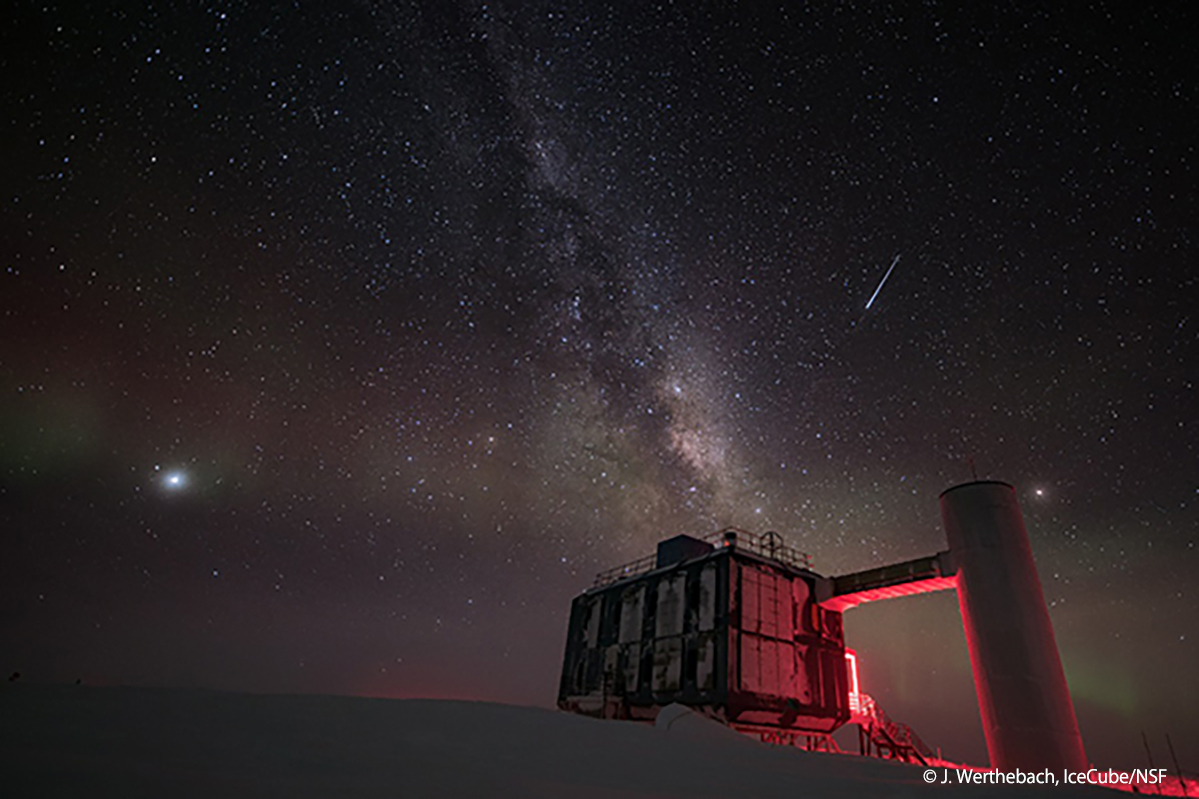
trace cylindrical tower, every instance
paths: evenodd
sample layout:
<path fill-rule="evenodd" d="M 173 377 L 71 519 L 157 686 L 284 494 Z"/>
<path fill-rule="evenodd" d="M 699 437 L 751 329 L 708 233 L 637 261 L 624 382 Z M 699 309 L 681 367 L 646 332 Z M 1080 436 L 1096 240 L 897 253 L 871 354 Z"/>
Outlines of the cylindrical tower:
<path fill-rule="evenodd" d="M 1003 770 L 1087 770 L 1086 757 L 1027 534 L 1013 487 L 998 481 L 976 481 L 947 489 L 939 499 L 949 546 L 958 566 L 957 589 L 991 766 Z"/>

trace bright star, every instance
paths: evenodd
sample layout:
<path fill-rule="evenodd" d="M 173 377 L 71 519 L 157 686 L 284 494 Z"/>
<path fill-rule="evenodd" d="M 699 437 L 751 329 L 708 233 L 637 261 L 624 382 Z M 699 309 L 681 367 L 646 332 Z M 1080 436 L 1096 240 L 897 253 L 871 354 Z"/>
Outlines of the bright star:
<path fill-rule="evenodd" d="M 169 490 L 179 490 L 183 488 L 187 485 L 187 476 L 184 472 L 176 470 L 168 473 L 162 478 L 162 485 Z"/>

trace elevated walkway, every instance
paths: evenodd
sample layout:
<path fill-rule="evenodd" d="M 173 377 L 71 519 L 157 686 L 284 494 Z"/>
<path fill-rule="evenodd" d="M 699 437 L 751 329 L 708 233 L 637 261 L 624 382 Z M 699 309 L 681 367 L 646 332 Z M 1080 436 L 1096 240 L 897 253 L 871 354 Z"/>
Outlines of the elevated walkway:
<path fill-rule="evenodd" d="M 842 611 L 869 602 L 956 588 L 957 568 L 951 553 L 946 551 L 934 555 L 831 578 L 825 578 L 818 586 L 818 600 L 827 610 Z"/>

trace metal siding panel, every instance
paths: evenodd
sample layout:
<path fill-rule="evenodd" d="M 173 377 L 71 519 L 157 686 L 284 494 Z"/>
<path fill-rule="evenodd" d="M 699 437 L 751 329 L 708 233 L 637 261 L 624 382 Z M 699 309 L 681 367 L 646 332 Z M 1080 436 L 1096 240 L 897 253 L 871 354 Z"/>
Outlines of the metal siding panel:
<path fill-rule="evenodd" d="M 779 682 L 778 663 L 778 642 L 768 639 L 760 639 L 760 657 L 759 661 L 761 672 L 760 680 L 761 692 L 776 696 L 781 694 Z"/>
<path fill-rule="evenodd" d="M 743 564 L 740 567 L 741 619 L 740 628 L 745 632 L 757 633 L 760 629 L 760 622 L 758 578 L 758 572 L 750 566 Z"/>
<path fill-rule="evenodd" d="M 741 635 L 734 629 L 730 628 L 727 632 L 727 638 L 725 644 L 726 656 L 724 660 L 725 673 L 722 686 L 724 699 L 727 701 L 730 694 L 738 690 L 741 683 Z M 721 662 L 718 658 L 718 669 Z"/>
<path fill-rule="evenodd" d="M 619 643 L 629 643 L 641 640 L 643 610 L 645 591 L 645 585 L 625 591 L 622 597 L 619 637 Z"/>
<path fill-rule="evenodd" d="M 607 648 L 604 652 L 604 660 L 601 681 L 601 686 L 604 696 L 608 696 L 615 693 L 618 681 L 619 645 L 614 645 Z"/>
<path fill-rule="evenodd" d="M 631 695 L 636 693 L 639 687 L 640 656 L 641 652 L 640 643 L 631 643 L 625 648 L 624 657 L 623 687 L 625 695 Z"/>
<path fill-rule="evenodd" d="M 793 649 L 794 673 L 793 685 L 794 695 L 801 704 L 811 704 L 813 700 L 813 694 L 807 657 L 808 647 L 801 644 L 796 644 Z"/>
<path fill-rule="evenodd" d="M 678 638 L 671 641 L 672 646 L 670 647 L 672 654 L 667 673 L 667 691 L 679 691 L 682 686 L 682 673 L 684 649 L 682 638 Z"/>
<path fill-rule="evenodd" d="M 823 637 L 836 641 L 842 640 L 842 614 L 836 611 L 826 610 L 823 614 Z"/>
<path fill-rule="evenodd" d="M 685 613 L 685 594 L 686 572 L 682 572 L 660 580 L 657 587 L 657 607 L 655 633 L 655 639 L 683 633 Z"/>
<path fill-rule="evenodd" d="M 759 611 L 761 620 L 760 631 L 764 636 L 778 637 L 778 619 L 779 613 L 778 590 L 778 577 L 770 572 L 763 572 L 759 579 Z"/>
<path fill-rule="evenodd" d="M 836 666 L 837 651 L 822 651 L 822 672 L 824 691 L 824 706 L 831 710 L 840 706 L 837 675 Z M 845 660 L 842 654 L 839 659 Z"/>
<path fill-rule="evenodd" d="M 580 646 L 582 617 L 583 597 L 578 597 L 572 601 L 567 633 L 567 642 L 564 655 L 559 687 L 559 702 L 575 692 L 575 676 L 576 666 L 582 646 Z"/>
<path fill-rule="evenodd" d="M 780 692 L 780 696 L 790 698 L 795 696 L 795 678 L 794 647 L 792 642 L 778 642 L 777 655 Z"/>
<path fill-rule="evenodd" d="M 665 693 L 679 691 L 682 668 L 683 643 L 681 637 L 655 641 L 654 646 L 654 658 L 653 689 L 654 693 Z"/>
<path fill-rule="evenodd" d="M 810 588 L 806 580 L 802 578 L 794 578 L 791 583 L 791 588 L 793 608 L 793 636 L 799 635 L 810 628 L 806 614 L 807 605 L 810 598 Z"/>
<path fill-rule="evenodd" d="M 754 692 L 759 691 L 761 670 L 760 665 L 760 639 L 753 635 L 742 633 L 740 637 L 740 657 L 739 661 L 740 673 L 740 690 Z"/>
<path fill-rule="evenodd" d="M 794 607 L 792 583 L 802 579 L 784 576 L 779 576 L 776 583 L 776 598 L 778 610 L 777 617 L 777 634 L 779 638 L 790 641 L 793 637 Z"/>
<path fill-rule="evenodd" d="M 716 648 L 714 636 L 700 636 L 699 649 L 697 664 L 696 686 L 700 691 L 709 692 L 715 687 L 715 670 Z"/>
<path fill-rule="evenodd" d="M 610 589 L 602 592 L 602 610 L 600 614 L 599 645 L 604 647 L 618 642 L 619 638 L 620 617 L 622 606 L 620 589 Z"/>
<path fill-rule="evenodd" d="M 712 564 L 708 564 L 702 569 L 700 576 L 698 630 L 703 631 L 715 629 L 716 607 L 716 594 L 717 578 L 716 567 Z"/>
<path fill-rule="evenodd" d="M 585 655 L 576 660 L 572 666 L 570 682 L 570 693 L 574 695 L 582 694 L 586 692 L 586 681 L 587 659 Z"/>
<path fill-rule="evenodd" d="M 652 643 L 648 643 L 641 647 L 641 660 L 638 683 L 639 687 L 639 691 L 648 701 L 652 694 L 652 687 L 655 651 Z"/>
<path fill-rule="evenodd" d="M 587 693 L 596 692 L 600 690 L 602 686 L 602 653 L 598 650 L 593 649 L 586 651 L 585 660 L 584 683 L 582 692 Z"/>
<path fill-rule="evenodd" d="M 598 644 L 601 615 L 600 611 L 602 602 L 602 597 L 597 597 L 588 602 L 585 608 L 584 615 L 584 632 L 583 634 L 585 646 L 589 648 L 595 648 Z"/>

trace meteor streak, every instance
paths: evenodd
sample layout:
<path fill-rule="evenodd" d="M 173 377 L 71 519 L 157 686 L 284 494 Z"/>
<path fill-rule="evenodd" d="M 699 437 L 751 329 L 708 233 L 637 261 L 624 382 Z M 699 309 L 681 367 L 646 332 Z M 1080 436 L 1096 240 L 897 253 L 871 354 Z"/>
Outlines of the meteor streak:
<path fill-rule="evenodd" d="M 893 260 L 889 268 L 883 277 L 878 286 L 865 307 L 866 310 L 869 310 L 871 306 L 899 261 L 901 256 L 898 253 Z"/>

